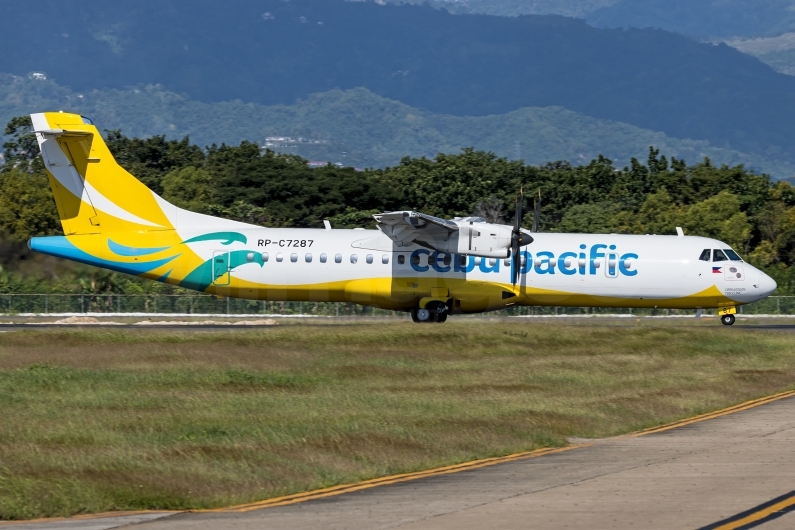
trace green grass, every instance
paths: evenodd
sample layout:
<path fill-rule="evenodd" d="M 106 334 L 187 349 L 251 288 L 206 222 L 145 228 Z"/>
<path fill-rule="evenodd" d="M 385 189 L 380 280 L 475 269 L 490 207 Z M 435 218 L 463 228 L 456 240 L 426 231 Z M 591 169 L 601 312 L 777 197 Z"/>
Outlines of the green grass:
<path fill-rule="evenodd" d="M 679 327 L 668 324 L 577 325 L 461 319 L 437 327 L 398 322 L 339 325 L 289 325 L 260 330 L 234 330 L 212 333 L 117 329 L 19 332 L 0 334 L 0 519 L 16 519 L 112 510 L 207 508 L 241 503 L 329 485 L 566 443 L 566 437 L 603 437 L 631 431 L 727 406 L 750 398 L 795 387 L 795 335 L 708 326 Z"/>

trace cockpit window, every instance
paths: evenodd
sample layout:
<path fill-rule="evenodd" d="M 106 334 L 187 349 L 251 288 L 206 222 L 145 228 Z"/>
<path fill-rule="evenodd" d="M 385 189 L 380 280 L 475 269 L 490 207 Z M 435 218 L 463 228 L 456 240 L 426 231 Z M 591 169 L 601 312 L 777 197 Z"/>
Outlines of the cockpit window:
<path fill-rule="evenodd" d="M 699 258 L 699 260 L 709 262 L 711 258 L 711 250 L 709 249 L 704 249 L 701 254 Z"/>
<path fill-rule="evenodd" d="M 731 261 L 742 261 L 742 260 L 736 252 L 731 249 L 723 249 L 725 253 Z"/>
<path fill-rule="evenodd" d="M 718 249 L 714 249 L 713 254 L 713 261 L 716 262 L 723 261 L 727 261 L 728 259 L 722 250 Z"/>

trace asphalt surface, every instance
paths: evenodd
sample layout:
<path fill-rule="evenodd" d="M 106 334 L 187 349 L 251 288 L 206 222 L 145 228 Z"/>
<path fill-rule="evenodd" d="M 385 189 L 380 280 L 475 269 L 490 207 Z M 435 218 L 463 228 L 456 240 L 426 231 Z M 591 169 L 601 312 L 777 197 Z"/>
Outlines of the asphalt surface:
<path fill-rule="evenodd" d="M 205 331 L 271 328 L 275 325 L 235 325 L 233 320 L 228 322 L 187 324 L 183 323 L 149 325 L 145 324 L 127 323 L 61 324 L 53 322 L 17 322 L 0 324 L 0 332 L 37 329 L 53 329 L 90 328 L 136 330 L 182 330 Z M 636 319 L 604 317 L 590 318 L 561 318 L 557 319 L 545 318 L 481 317 L 477 320 L 493 320 L 505 322 L 518 322 L 529 325 L 560 324 L 558 325 L 633 327 L 637 324 Z M 728 330 L 795 332 L 795 324 L 780 323 L 768 318 L 769 319 L 755 319 L 757 323 L 752 324 L 739 321 L 731 327 L 719 325 L 716 318 L 714 322 L 715 327 Z M 348 319 L 325 319 L 321 322 L 316 322 L 306 318 L 299 321 L 294 319 L 284 320 L 280 317 L 267 317 L 276 320 L 276 325 L 322 326 L 348 326 L 352 321 Z M 640 317 L 645 324 L 654 323 L 682 328 L 692 328 L 703 329 L 705 323 L 695 323 L 690 318 L 684 317 L 658 319 Z M 399 320 L 385 318 L 384 322 L 395 322 Z M 361 319 L 362 322 L 376 319 Z"/>
<path fill-rule="evenodd" d="M 652 434 L 588 441 L 577 441 L 578 447 L 564 452 L 523 459 L 467 471 L 393 484 L 291 505 L 241 512 L 156 514 L 87 520 L 70 520 L 13 525 L 18 530 L 54 530 L 80 528 L 99 530 L 134 525 L 135 530 L 232 529 L 394 529 L 552 529 L 723 528 L 718 523 L 734 516 L 738 520 L 768 518 L 762 529 L 795 528 L 795 499 L 795 396 L 750 409 Z M 747 528 L 734 523 L 730 528 Z"/>

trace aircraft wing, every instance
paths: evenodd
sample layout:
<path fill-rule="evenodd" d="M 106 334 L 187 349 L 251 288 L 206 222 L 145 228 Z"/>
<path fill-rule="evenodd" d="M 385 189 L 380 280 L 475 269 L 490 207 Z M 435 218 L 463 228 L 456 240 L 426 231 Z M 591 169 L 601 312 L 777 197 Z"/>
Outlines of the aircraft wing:
<path fill-rule="evenodd" d="M 454 222 L 413 211 L 398 211 L 374 215 L 380 230 L 390 238 L 399 247 L 404 247 L 415 244 L 440 251 L 446 251 L 451 235 L 459 231 L 459 226 Z"/>

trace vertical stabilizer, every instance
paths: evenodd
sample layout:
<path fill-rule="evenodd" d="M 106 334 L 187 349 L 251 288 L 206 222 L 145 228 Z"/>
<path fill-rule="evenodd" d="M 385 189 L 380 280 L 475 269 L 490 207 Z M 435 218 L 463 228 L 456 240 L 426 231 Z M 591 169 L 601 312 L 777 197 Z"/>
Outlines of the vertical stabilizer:
<path fill-rule="evenodd" d="M 135 231 L 167 230 L 174 228 L 170 218 L 176 218 L 176 211 L 169 217 L 167 209 L 176 209 L 158 197 L 142 183 L 118 165 L 98 131 L 91 121 L 78 115 L 60 112 L 31 114 L 34 130 L 37 136 L 45 166 L 48 171 L 61 222 L 65 235 L 72 235 Z"/>

